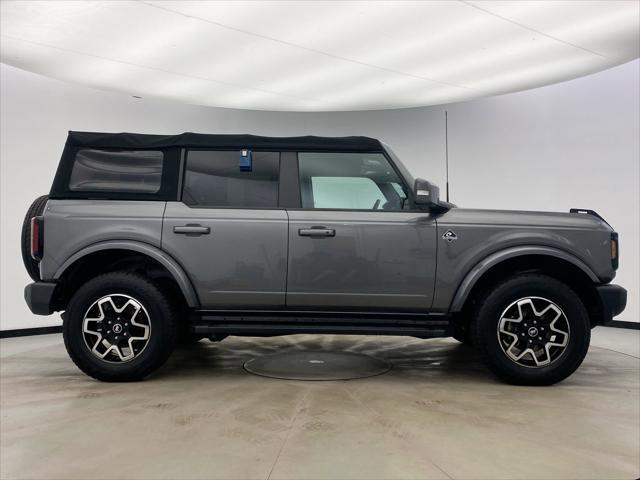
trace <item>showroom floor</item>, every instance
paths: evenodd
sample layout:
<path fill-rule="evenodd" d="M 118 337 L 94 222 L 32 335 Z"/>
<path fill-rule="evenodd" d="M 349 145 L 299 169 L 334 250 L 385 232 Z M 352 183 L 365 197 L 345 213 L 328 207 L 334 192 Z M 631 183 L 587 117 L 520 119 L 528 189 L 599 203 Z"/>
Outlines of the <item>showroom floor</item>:
<path fill-rule="evenodd" d="M 473 351 L 451 340 L 422 340 L 404 337 L 298 336 L 267 338 L 229 338 L 219 344 L 204 341 L 194 347 L 178 349 L 166 367 L 145 382 L 129 384 L 102 384 L 85 376 L 68 359 L 59 334 L 0 340 L 1 370 L 0 478 L 105 478 L 364 479 L 461 478 L 636 478 L 640 476 L 640 331 L 598 327 L 594 332 L 591 350 L 580 370 L 562 384 L 544 388 L 515 387 L 498 383 L 475 358 Z M 338 350 L 365 353 L 387 360 L 393 368 L 385 375 L 349 381 L 310 382 L 272 379 L 249 374 L 241 367 L 246 360 L 265 354 L 300 349 Z"/>

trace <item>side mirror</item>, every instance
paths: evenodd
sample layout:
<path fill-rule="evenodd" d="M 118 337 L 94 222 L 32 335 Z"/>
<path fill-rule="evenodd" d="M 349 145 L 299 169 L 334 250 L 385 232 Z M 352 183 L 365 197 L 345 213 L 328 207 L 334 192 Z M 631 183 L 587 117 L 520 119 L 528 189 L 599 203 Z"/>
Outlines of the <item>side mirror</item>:
<path fill-rule="evenodd" d="M 433 206 L 439 206 L 439 187 L 423 179 L 415 179 L 414 188 L 414 202 L 416 205 Z"/>

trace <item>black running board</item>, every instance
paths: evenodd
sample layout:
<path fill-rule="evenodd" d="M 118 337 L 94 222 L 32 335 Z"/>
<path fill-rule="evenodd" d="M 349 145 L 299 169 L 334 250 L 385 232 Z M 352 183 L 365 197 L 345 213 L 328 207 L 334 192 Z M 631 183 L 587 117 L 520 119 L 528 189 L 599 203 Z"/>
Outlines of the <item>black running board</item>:
<path fill-rule="evenodd" d="M 451 323 L 446 315 L 426 314 L 373 312 L 334 312 L 302 311 L 210 311 L 194 311 L 191 320 L 191 328 L 194 333 L 208 336 L 233 335 L 256 336 L 271 336 L 295 334 L 345 334 L 368 335 L 391 335 L 412 336 L 422 338 L 430 338 L 447 337 L 452 335 Z"/>

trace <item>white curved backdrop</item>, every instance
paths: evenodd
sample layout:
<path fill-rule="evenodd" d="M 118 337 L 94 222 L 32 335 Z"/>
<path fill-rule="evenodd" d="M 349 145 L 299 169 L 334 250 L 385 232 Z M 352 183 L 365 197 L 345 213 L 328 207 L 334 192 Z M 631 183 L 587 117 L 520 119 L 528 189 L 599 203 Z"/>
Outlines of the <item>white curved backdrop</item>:
<path fill-rule="evenodd" d="M 20 228 L 24 213 L 35 196 L 48 192 L 68 130 L 121 131 L 168 134 L 189 131 L 215 133 L 249 133 L 265 135 L 364 135 L 376 137 L 391 145 L 414 175 L 434 180 L 444 189 L 444 110 L 449 111 L 450 182 L 453 202 L 466 207 L 525 209 L 568 211 L 570 207 L 594 208 L 617 229 L 621 237 L 621 265 L 616 282 L 629 289 L 629 305 L 619 319 L 638 322 L 640 217 L 639 172 L 639 64 L 638 60 L 590 76 L 529 91 L 444 106 L 397 110 L 323 113 L 260 112 L 191 106 L 167 101 L 143 99 L 81 87 L 1 65 L 0 130 L 1 245 L 0 330 L 60 324 L 59 316 L 39 317 L 31 315 L 23 302 L 22 289 L 30 281 L 22 266 L 19 245 Z"/>

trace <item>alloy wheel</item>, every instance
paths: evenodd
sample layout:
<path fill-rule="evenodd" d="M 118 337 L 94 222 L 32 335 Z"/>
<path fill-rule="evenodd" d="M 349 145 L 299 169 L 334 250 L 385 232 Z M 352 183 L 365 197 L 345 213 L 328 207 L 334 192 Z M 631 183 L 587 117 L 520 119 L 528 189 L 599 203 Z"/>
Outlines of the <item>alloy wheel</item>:
<path fill-rule="evenodd" d="M 568 319 L 560 307 L 550 300 L 542 297 L 526 297 L 517 300 L 510 304 L 503 312 L 500 317 L 497 334 L 500 346 L 509 359 L 521 366 L 535 368 L 545 367 L 556 361 L 564 352 L 569 342 L 570 330 Z"/>
<path fill-rule="evenodd" d="M 83 337 L 86 346 L 95 356 L 104 361 L 111 363 L 121 363 L 130 361 L 139 356 L 149 343 L 151 331 L 151 323 L 148 313 L 142 304 L 134 298 L 124 294 L 112 294 L 103 297 L 94 302 L 85 313 L 83 320 Z"/>

